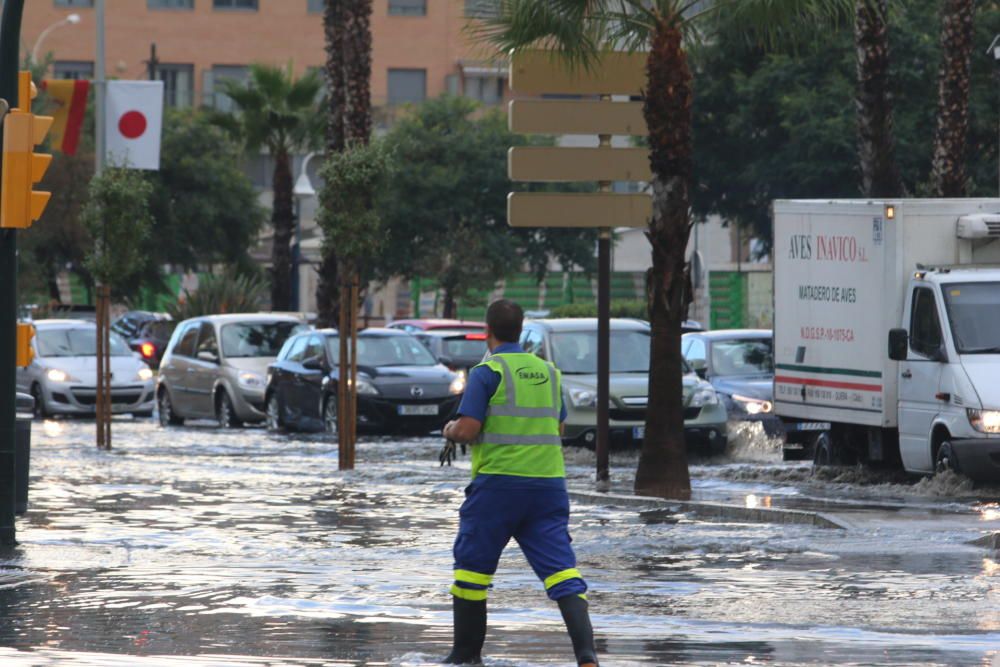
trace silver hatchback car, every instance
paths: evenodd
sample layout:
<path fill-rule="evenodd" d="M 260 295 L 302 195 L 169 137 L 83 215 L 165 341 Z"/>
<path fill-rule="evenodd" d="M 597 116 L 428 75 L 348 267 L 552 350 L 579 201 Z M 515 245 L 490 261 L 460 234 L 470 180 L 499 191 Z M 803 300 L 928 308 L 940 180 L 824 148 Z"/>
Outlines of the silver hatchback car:
<path fill-rule="evenodd" d="M 309 329 L 302 321 L 292 316 L 265 314 L 231 314 L 199 317 L 183 321 L 175 329 L 161 363 L 156 393 L 161 426 L 180 425 L 188 418 L 215 418 L 221 428 L 237 427 L 244 422 L 264 422 L 265 394 L 267 366 L 274 360 L 285 342 L 290 336 Z"/>

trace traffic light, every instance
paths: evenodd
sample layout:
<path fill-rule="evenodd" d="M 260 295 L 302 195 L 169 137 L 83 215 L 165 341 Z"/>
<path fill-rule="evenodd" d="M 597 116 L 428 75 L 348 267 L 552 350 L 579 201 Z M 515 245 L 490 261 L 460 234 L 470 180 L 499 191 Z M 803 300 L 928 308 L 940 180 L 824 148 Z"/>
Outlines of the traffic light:
<path fill-rule="evenodd" d="M 10 111 L 3 120 L 2 184 L 0 188 L 0 228 L 27 228 L 40 217 L 51 195 L 47 192 L 33 191 L 34 185 L 40 181 L 52 159 L 52 155 L 34 153 L 34 146 L 43 141 L 53 122 L 53 117 L 33 115 L 30 110 L 35 91 L 29 72 L 22 71 L 19 75 L 19 107 Z"/>
<path fill-rule="evenodd" d="M 31 341 L 35 335 L 35 329 L 33 325 L 22 323 L 17 323 L 17 338 L 16 367 L 23 368 L 29 366 L 33 360 L 34 354 L 31 345 Z"/>

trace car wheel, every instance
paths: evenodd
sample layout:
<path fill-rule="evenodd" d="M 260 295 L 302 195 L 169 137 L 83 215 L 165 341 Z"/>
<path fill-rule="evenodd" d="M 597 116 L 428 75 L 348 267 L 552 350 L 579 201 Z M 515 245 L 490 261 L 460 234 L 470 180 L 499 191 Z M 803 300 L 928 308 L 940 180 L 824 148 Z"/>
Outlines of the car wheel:
<path fill-rule="evenodd" d="M 231 399 L 226 391 L 222 389 L 219 393 L 216 405 L 216 415 L 219 428 L 225 429 L 241 427 L 241 422 L 236 416 Z"/>
<path fill-rule="evenodd" d="M 176 414 L 173 409 L 168 389 L 161 390 L 158 400 L 159 422 L 162 427 L 175 426 L 183 425 L 184 419 Z"/>
<path fill-rule="evenodd" d="M 280 432 L 283 427 L 280 411 L 280 406 L 278 397 L 276 392 L 270 395 L 267 401 L 266 408 L 266 426 L 268 431 L 275 432 Z"/>
<path fill-rule="evenodd" d="M 33 413 L 35 418 L 40 419 L 46 419 L 50 414 L 45 403 L 44 396 L 39 384 L 33 384 L 30 391 L 31 395 L 34 400 L 34 409 Z"/>
<path fill-rule="evenodd" d="M 332 394 L 325 397 L 323 414 L 324 420 L 324 428 L 327 433 L 335 436 L 338 432 L 337 396 Z"/>
<path fill-rule="evenodd" d="M 944 441 L 939 448 L 935 460 L 935 473 L 943 473 L 949 471 L 956 473 L 960 473 L 959 463 L 952 446 L 949 441 Z"/>
<path fill-rule="evenodd" d="M 836 464 L 838 461 L 836 454 L 834 442 L 829 433 L 824 432 L 818 435 L 815 440 L 814 466 L 828 466 Z"/>

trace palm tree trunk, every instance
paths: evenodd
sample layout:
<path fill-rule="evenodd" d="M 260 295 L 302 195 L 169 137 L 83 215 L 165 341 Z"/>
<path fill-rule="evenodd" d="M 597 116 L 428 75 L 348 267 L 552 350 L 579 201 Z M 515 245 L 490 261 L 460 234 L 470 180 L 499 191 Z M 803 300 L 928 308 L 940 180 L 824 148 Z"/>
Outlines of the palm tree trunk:
<path fill-rule="evenodd" d="M 446 319 L 455 319 L 457 310 L 456 306 L 455 293 L 454 288 L 449 286 L 444 286 L 443 308 L 442 317 Z"/>
<path fill-rule="evenodd" d="M 885 198 L 902 196 L 904 191 L 896 159 L 891 98 L 889 91 L 889 49 L 887 25 L 887 0 L 856 0 L 855 44 L 857 56 L 857 92 L 855 97 L 859 164 L 861 175 L 861 195 L 867 197 Z"/>
<path fill-rule="evenodd" d="M 348 140 L 368 144 L 371 132 L 371 102 L 370 85 L 372 62 L 372 36 L 370 23 L 372 11 L 372 0 L 346 0 L 348 20 L 344 36 L 344 82 L 346 90 L 346 106 L 344 116 L 345 133 Z"/>
<path fill-rule="evenodd" d="M 689 192 L 692 176 L 692 78 L 680 31 L 676 24 L 662 21 L 656 27 L 647 64 L 648 85 L 644 113 L 648 125 L 653 177 L 653 215 L 647 235 L 652 247 L 652 267 L 647 275 L 647 294 L 651 324 L 651 357 L 646 431 L 634 484 L 636 494 L 681 499 L 690 498 L 690 483 L 684 434 L 682 372 L 680 344 L 681 325 L 686 316 L 691 294 L 687 290 L 685 253 L 691 226 L 689 215 Z"/>
<path fill-rule="evenodd" d="M 272 309 L 279 311 L 291 310 L 292 253 L 290 244 L 294 228 L 293 193 L 291 161 L 288 152 L 282 149 L 274 152 L 275 166 L 273 177 L 273 205 L 272 220 L 273 234 L 272 257 Z"/>
<path fill-rule="evenodd" d="M 324 15 L 324 26 L 326 57 L 325 75 L 328 98 L 326 134 L 326 149 L 327 155 L 342 151 L 345 144 L 345 108 L 346 94 L 344 80 L 344 60 L 345 0 L 326 0 Z M 318 326 L 323 327 L 336 326 L 339 309 L 338 263 L 335 248 L 323 243 L 321 264 L 318 273 L 318 283 L 316 293 Z"/>
<path fill-rule="evenodd" d="M 935 195 L 941 197 L 962 197 L 966 195 L 966 143 L 969 119 L 970 62 L 973 43 L 974 0 L 945 0 L 942 9 L 942 26 L 941 31 L 942 63 L 939 71 L 937 120 L 932 167 L 932 188 Z"/>

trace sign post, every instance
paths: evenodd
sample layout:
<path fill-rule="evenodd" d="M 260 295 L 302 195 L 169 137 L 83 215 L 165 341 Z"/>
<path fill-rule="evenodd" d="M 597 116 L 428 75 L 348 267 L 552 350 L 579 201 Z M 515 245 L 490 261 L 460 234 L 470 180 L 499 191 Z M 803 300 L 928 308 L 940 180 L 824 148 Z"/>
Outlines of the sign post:
<path fill-rule="evenodd" d="M 508 223 L 513 227 L 578 227 L 598 229 L 598 356 L 596 478 L 598 489 L 607 490 L 609 479 L 610 276 L 612 227 L 646 227 L 653 211 L 650 194 L 621 194 L 612 192 L 614 181 L 649 181 L 651 174 L 647 149 L 639 148 L 612 148 L 611 136 L 637 136 L 647 134 L 641 103 L 633 99 L 642 94 L 647 54 L 607 51 L 593 67 L 573 69 L 555 53 L 536 49 L 513 53 L 511 60 L 510 83 L 512 92 L 521 95 L 562 95 L 591 96 L 580 99 L 517 99 L 510 103 L 509 123 L 511 132 L 548 135 L 589 134 L 598 136 L 597 148 L 543 147 L 512 147 L 508 154 L 509 177 L 514 181 L 557 182 L 589 181 L 598 183 L 597 193 L 510 193 L 508 197 Z M 629 101 L 613 101 L 612 95 L 629 96 Z"/>

